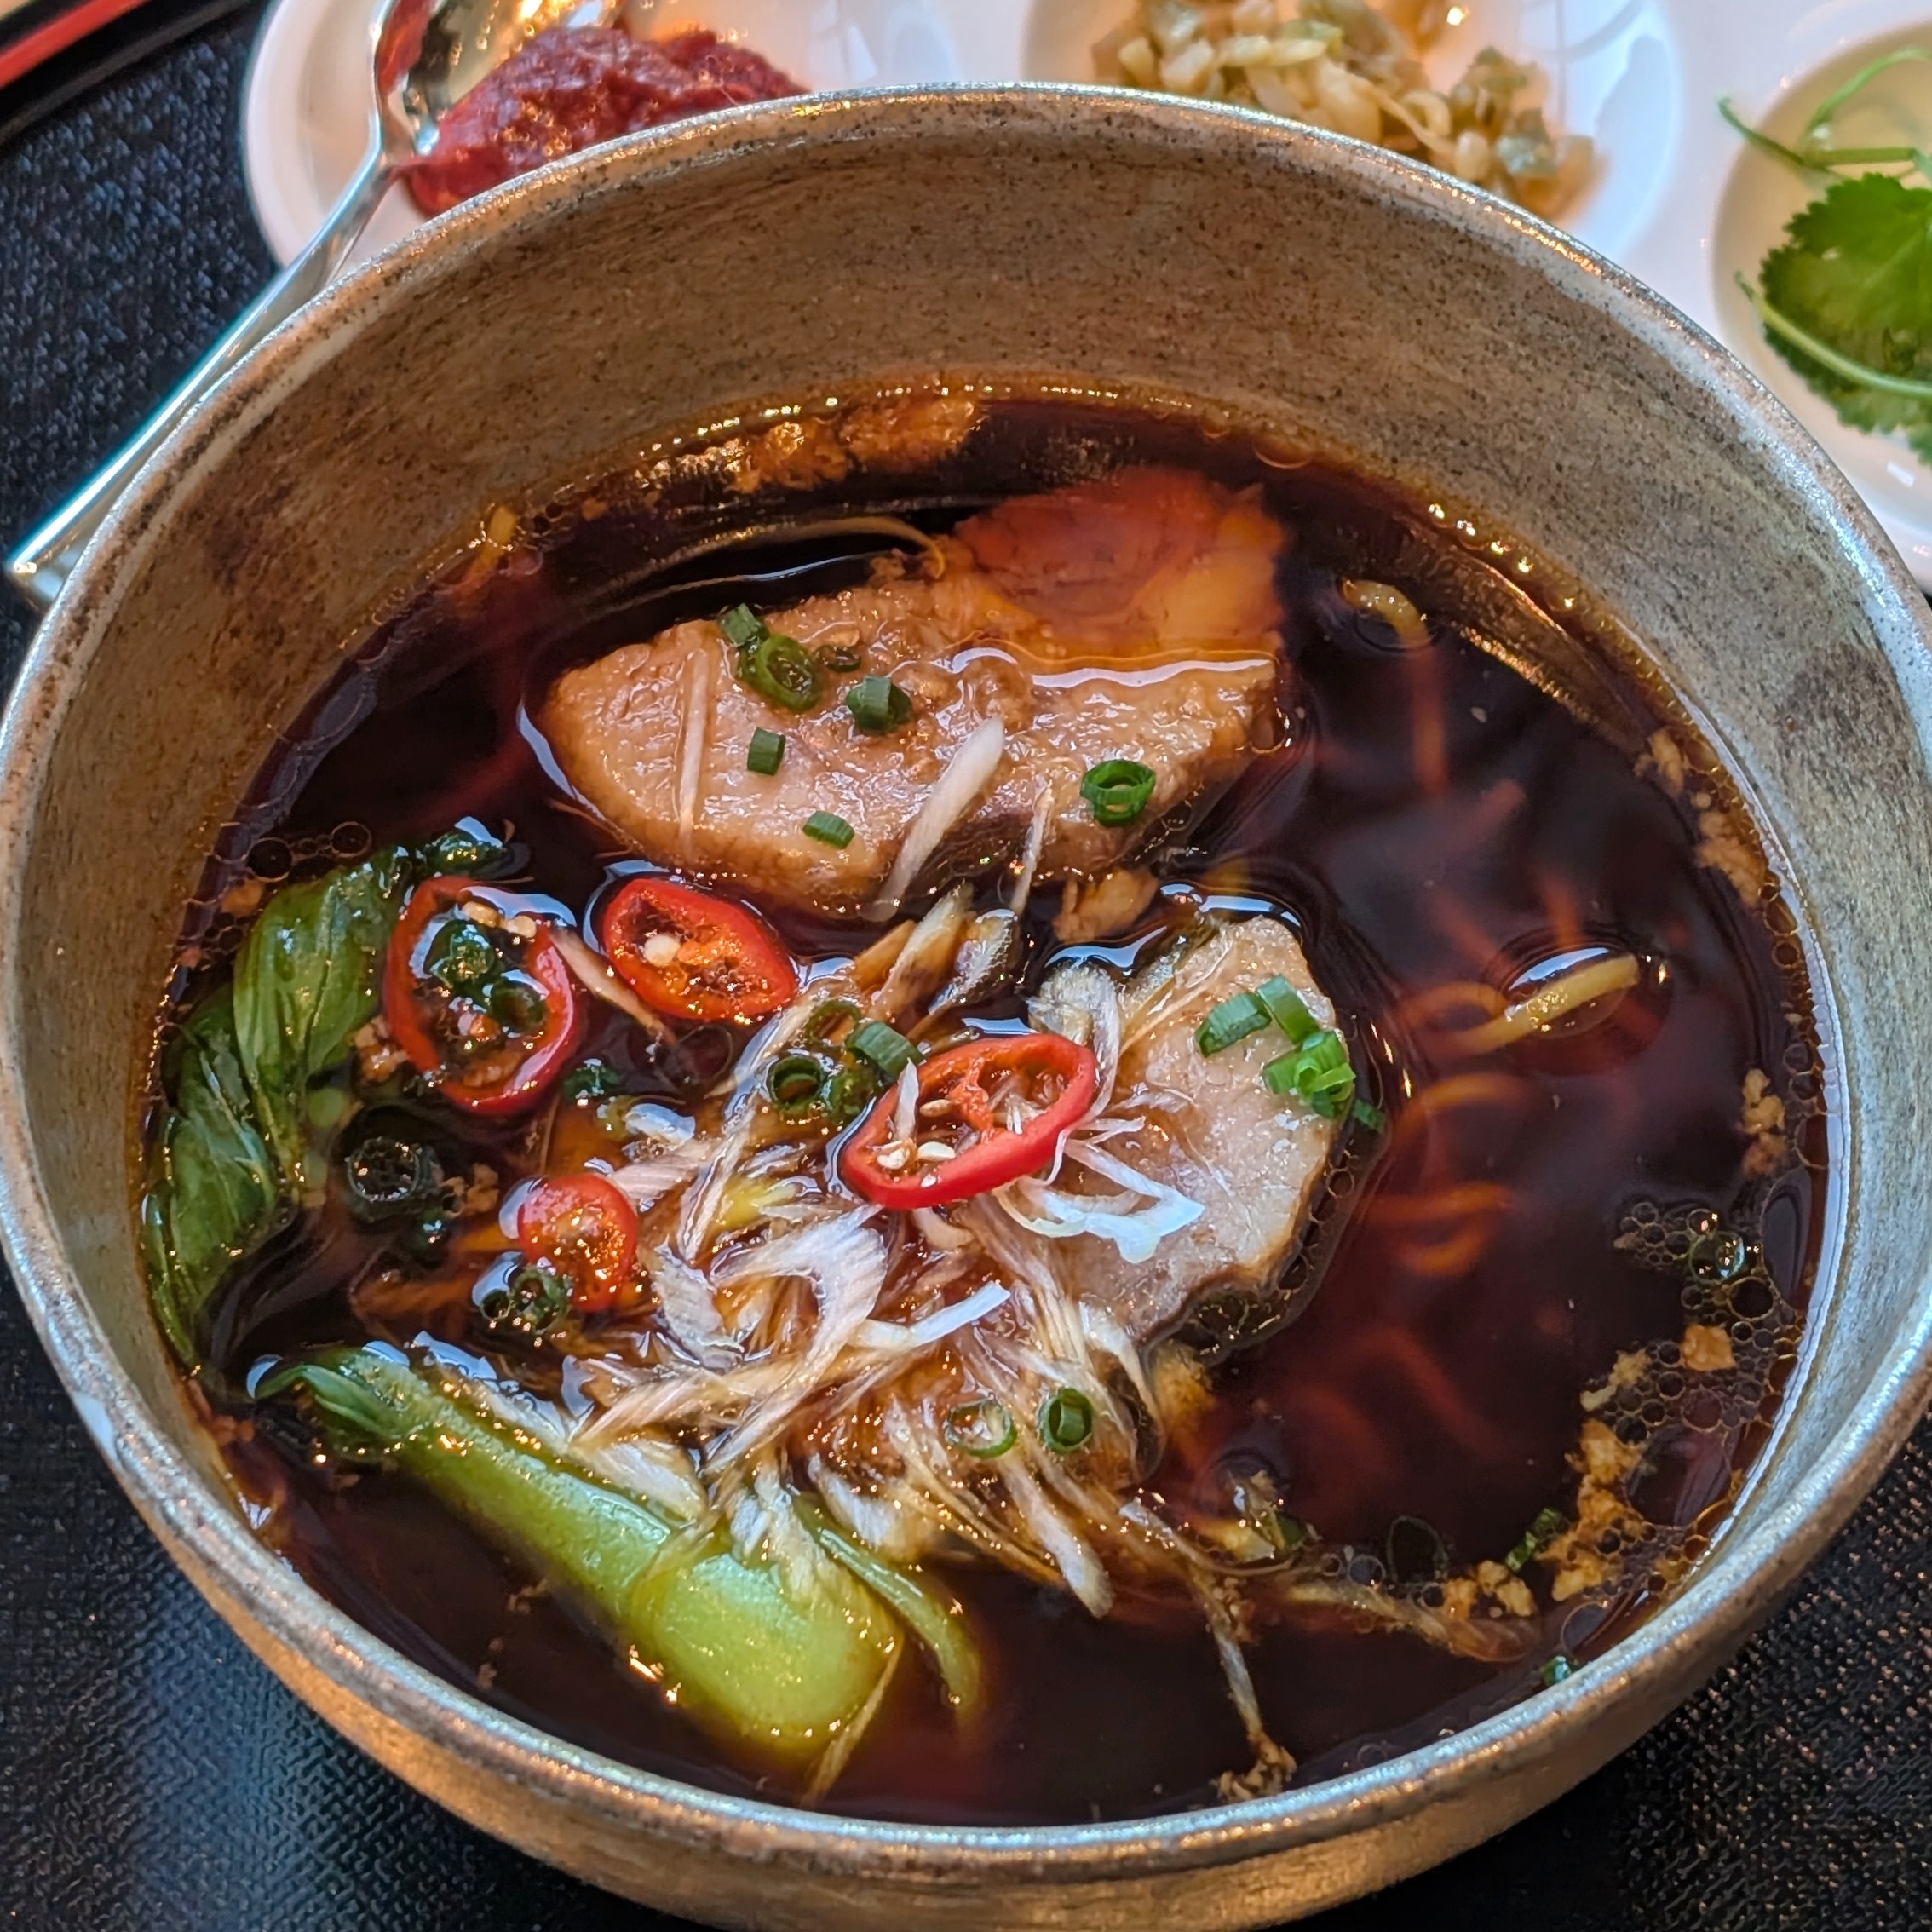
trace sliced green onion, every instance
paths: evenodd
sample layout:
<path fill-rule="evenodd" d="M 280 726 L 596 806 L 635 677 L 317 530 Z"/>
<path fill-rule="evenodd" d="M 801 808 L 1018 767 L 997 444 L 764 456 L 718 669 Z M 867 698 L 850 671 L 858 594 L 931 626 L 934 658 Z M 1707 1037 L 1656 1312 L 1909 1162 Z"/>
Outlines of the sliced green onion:
<path fill-rule="evenodd" d="M 916 1056 L 916 1049 L 906 1037 L 883 1021 L 867 1021 L 854 1029 L 847 1044 L 848 1051 L 873 1068 L 883 1080 L 893 1081 Z"/>
<path fill-rule="evenodd" d="M 1199 1051 L 1205 1055 L 1213 1055 L 1270 1024 L 1269 1013 L 1253 992 L 1242 992 L 1217 1004 L 1197 1027 L 1196 1038 Z"/>
<path fill-rule="evenodd" d="M 1354 1090 L 1354 1078 L 1351 1069 L 1345 1067 L 1320 1072 L 1308 1077 L 1302 1084 L 1303 1096 L 1331 1118 L 1340 1118 L 1348 1110 Z"/>
<path fill-rule="evenodd" d="M 1079 788 L 1096 821 L 1110 827 L 1132 824 L 1145 811 L 1157 785 L 1156 774 L 1150 768 L 1131 760 L 1113 758 L 1089 768 Z"/>
<path fill-rule="evenodd" d="M 763 630 L 753 642 L 739 649 L 735 668 L 739 681 L 775 704 L 793 711 L 802 712 L 817 702 L 819 693 L 819 675 L 815 663 L 802 645 L 789 636 Z"/>
<path fill-rule="evenodd" d="M 518 1268 L 506 1285 L 486 1291 L 477 1306 L 492 1329 L 509 1329 L 532 1337 L 546 1331 L 568 1310 L 570 1297 L 569 1284 L 561 1275 L 545 1267 L 530 1265 Z"/>
<path fill-rule="evenodd" d="M 790 1053 L 780 1057 L 768 1072 L 766 1082 L 768 1095 L 782 1113 L 802 1113 L 818 1101 L 827 1083 L 828 1071 L 819 1061 L 807 1053 Z"/>
<path fill-rule="evenodd" d="M 491 983 L 485 995 L 485 1003 L 491 1015 L 512 1033 L 526 1036 L 540 1032 L 548 1017 L 548 1003 L 538 985 L 523 975 L 504 974 Z"/>
<path fill-rule="evenodd" d="M 966 1454 L 980 1459 L 994 1459 L 1011 1449 L 1016 1440 L 1016 1429 L 1009 1411 L 998 1400 L 988 1398 L 955 1406 L 946 1416 L 942 1428 L 947 1443 Z"/>
<path fill-rule="evenodd" d="M 1356 1100 L 1352 1111 L 1352 1116 L 1356 1124 L 1371 1132 L 1381 1132 L 1385 1127 L 1387 1123 L 1385 1113 L 1366 1101 Z"/>
<path fill-rule="evenodd" d="M 830 846 L 842 849 L 848 846 L 855 835 L 852 825 L 840 815 L 825 811 L 814 811 L 803 823 L 802 830 L 807 836 Z"/>
<path fill-rule="evenodd" d="M 829 1122 L 837 1129 L 849 1124 L 878 1094 L 881 1083 L 869 1065 L 856 1062 L 839 1070 L 831 1078 L 824 1091 L 822 1105 Z"/>
<path fill-rule="evenodd" d="M 428 841 L 419 850 L 418 856 L 425 874 L 476 876 L 502 865 L 508 855 L 508 847 L 478 827 L 473 831 L 461 825 Z"/>
<path fill-rule="evenodd" d="M 486 983 L 498 976 L 504 962 L 491 935 L 475 922 L 459 917 L 446 920 L 431 944 L 425 963 L 428 975 L 452 993 L 480 994 Z"/>
<path fill-rule="evenodd" d="M 1061 1455 L 1082 1447 L 1092 1435 L 1095 1417 L 1092 1403 L 1086 1395 L 1075 1389 L 1063 1388 L 1049 1394 L 1041 1405 L 1038 1420 L 1040 1437 L 1049 1448 Z"/>
<path fill-rule="evenodd" d="M 1291 1555 L 1315 1539 L 1315 1531 L 1307 1522 L 1277 1511 L 1274 1515 L 1275 1534 L 1269 1539 L 1277 1542 L 1282 1555 Z"/>
<path fill-rule="evenodd" d="M 841 1022 L 859 1021 L 862 1016 L 861 1009 L 856 1003 L 846 998 L 831 998 L 822 1003 L 811 1012 L 800 1032 L 798 1038 L 808 1043 L 827 1042 Z"/>
<path fill-rule="evenodd" d="M 1560 1654 L 1547 1661 L 1538 1670 L 1538 1679 L 1544 1688 L 1551 1688 L 1564 1681 L 1573 1673 L 1574 1666 L 1566 1656 Z"/>
<path fill-rule="evenodd" d="M 563 1097 L 571 1101 L 607 1100 L 624 1092 L 624 1078 L 604 1061 L 594 1058 L 584 1061 L 565 1075 L 560 1087 Z"/>
<path fill-rule="evenodd" d="M 758 775 L 770 776 L 777 774 L 783 759 L 786 743 L 785 735 L 761 727 L 754 731 L 748 748 L 745 762 L 746 769 Z"/>
<path fill-rule="evenodd" d="M 1320 1030 L 1320 1025 L 1291 984 L 1284 976 L 1275 975 L 1262 983 L 1255 991 L 1255 997 L 1267 1010 L 1268 1016 L 1295 1044 L 1300 1046 Z"/>
<path fill-rule="evenodd" d="M 404 1141 L 392 1136 L 377 1135 L 366 1138 L 345 1160 L 344 1168 L 353 1211 L 363 1217 L 383 1220 L 428 1204 L 439 1192 L 440 1178 L 434 1150 L 424 1143 Z"/>
<path fill-rule="evenodd" d="M 1300 1056 L 1313 1070 L 1321 1072 L 1348 1069 L 1349 1064 L 1345 1045 L 1336 1032 L 1326 1029 L 1319 1031 L 1302 1044 Z"/>
<path fill-rule="evenodd" d="M 1558 1510 L 1546 1507 L 1534 1518 L 1522 1538 L 1503 1557 L 1504 1567 L 1513 1573 L 1518 1573 L 1568 1527 L 1567 1520 Z"/>
<path fill-rule="evenodd" d="M 909 693 L 884 676 L 874 675 L 860 679 L 846 693 L 846 702 L 856 729 L 871 734 L 883 734 L 905 725 L 912 716 L 912 705 Z"/>
<path fill-rule="evenodd" d="M 1277 1096 L 1297 1096 L 1325 1118 L 1339 1120 L 1348 1113 L 1354 1101 L 1355 1081 L 1345 1045 L 1333 1031 L 1318 1031 L 1297 1050 L 1270 1061 L 1262 1072 L 1267 1089 Z"/>
<path fill-rule="evenodd" d="M 749 606 L 742 604 L 724 613 L 718 620 L 720 627 L 728 640 L 740 650 L 749 650 L 767 633 L 767 627 Z"/>

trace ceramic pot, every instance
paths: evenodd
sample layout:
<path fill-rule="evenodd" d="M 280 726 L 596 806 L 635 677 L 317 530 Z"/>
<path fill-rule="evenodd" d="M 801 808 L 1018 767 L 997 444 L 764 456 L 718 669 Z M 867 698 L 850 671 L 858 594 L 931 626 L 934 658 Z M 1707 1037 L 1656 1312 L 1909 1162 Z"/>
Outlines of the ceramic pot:
<path fill-rule="evenodd" d="M 1924 742 L 1932 712 L 1927 606 L 1848 486 L 1764 389 L 1679 316 L 1551 228 L 1383 152 L 1239 112 L 1082 90 L 1009 89 L 830 98 L 756 108 L 632 140 L 544 171 L 437 221 L 302 312 L 231 377 L 157 457 L 95 543 L 40 633 L 0 741 L 0 1226 L 17 1279 L 58 1371 L 133 1502 L 198 1586 L 267 1665 L 350 1739 L 465 1819 L 599 1884 L 718 1925 L 777 1929 L 1241 1927 L 1289 1918 L 1405 1876 L 1506 1826 L 1602 1764 L 1701 1682 L 1819 1553 L 1906 1435 L 1926 1388 L 1932 1152 L 1917 1043 L 1932 1037 L 1932 842 Z M 1537 561 L 1527 584 L 1584 586 L 1683 693 L 1754 805 L 1806 934 L 1829 1074 L 1835 1199 L 1805 1351 L 1776 1437 L 1727 1529 L 1660 1613 L 1564 1685 L 1424 1751 L 1276 1799 L 1135 1823 L 1032 1830 L 937 1830 L 854 1822 L 715 1796 L 562 1745 L 409 1663 L 323 1601 L 250 1534 L 185 1406 L 148 1311 L 135 1250 L 132 1100 L 184 898 L 266 749 L 423 556 L 474 529 L 485 508 L 589 473 L 662 432 L 893 375 L 934 373 L 1072 382 L 1206 403 L 1364 469 Z"/>

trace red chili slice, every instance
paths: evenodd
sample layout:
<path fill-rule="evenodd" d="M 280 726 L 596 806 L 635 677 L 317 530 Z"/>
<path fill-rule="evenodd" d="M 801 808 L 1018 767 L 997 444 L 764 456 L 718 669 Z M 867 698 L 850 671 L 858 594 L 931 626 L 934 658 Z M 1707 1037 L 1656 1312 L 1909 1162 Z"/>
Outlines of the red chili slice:
<path fill-rule="evenodd" d="M 489 906 L 502 921 L 515 916 L 520 904 L 513 894 L 462 877 L 443 877 L 427 881 L 412 894 L 392 938 L 385 963 L 383 1015 L 392 1038 L 439 1094 L 467 1111 L 482 1114 L 509 1113 L 527 1107 L 563 1072 L 582 1035 L 583 1013 L 575 981 L 543 919 L 533 937 L 521 938 L 501 923 L 482 928 L 496 960 L 473 985 L 447 983 L 433 968 L 440 938 L 453 921 L 471 928 L 458 909 L 468 901 Z"/>
<path fill-rule="evenodd" d="M 1061 1136 L 1078 1121 L 1093 1100 L 1097 1075 L 1095 1058 L 1088 1048 L 1055 1033 L 1032 1032 L 970 1042 L 937 1055 L 919 1069 L 919 1119 L 909 1141 L 894 1143 L 891 1130 L 898 1095 L 890 1090 L 880 1097 L 847 1142 L 839 1161 L 842 1177 L 860 1196 L 888 1209 L 909 1210 L 953 1202 L 989 1191 L 1044 1166 L 1053 1159 Z M 1016 1080 L 1026 1116 L 1017 1130 L 1009 1129 L 993 1110 L 998 1090 Z M 917 1148 L 940 1141 L 954 1149 L 945 1160 L 919 1160 Z M 904 1166 L 882 1166 L 880 1156 L 889 1149 L 888 1159 L 903 1153 Z"/>
<path fill-rule="evenodd" d="M 796 967 L 768 927 L 745 906 L 659 877 L 632 877 L 612 897 L 601 918 L 603 947 L 618 973 L 647 1005 L 665 1015 L 701 1021 L 750 1025 L 770 1016 L 790 1003 L 798 989 Z"/>
<path fill-rule="evenodd" d="M 609 1181 L 596 1174 L 584 1173 L 540 1179 L 523 1199 L 517 1212 L 517 1239 L 527 1260 L 547 1266 L 569 1282 L 572 1304 L 579 1312 L 595 1312 L 634 1299 L 637 1218 L 630 1199 Z"/>

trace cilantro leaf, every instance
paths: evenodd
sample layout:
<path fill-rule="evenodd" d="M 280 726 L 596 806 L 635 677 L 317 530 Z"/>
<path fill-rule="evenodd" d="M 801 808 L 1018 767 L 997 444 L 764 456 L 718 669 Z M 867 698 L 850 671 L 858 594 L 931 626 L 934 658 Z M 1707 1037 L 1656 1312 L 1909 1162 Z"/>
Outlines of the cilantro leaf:
<path fill-rule="evenodd" d="M 1918 453 L 1932 461 L 1932 187 L 1911 187 L 1894 176 L 1870 173 L 1839 182 L 1791 219 L 1784 244 L 1767 256 L 1760 269 L 1763 315 L 1771 343 L 1814 392 L 1832 404 L 1843 421 L 1854 428 L 1903 433 Z M 1926 385 L 1922 395 L 1858 381 L 1854 371 L 1829 365 L 1779 330 L 1780 319 L 1851 364 L 1906 386 Z"/>

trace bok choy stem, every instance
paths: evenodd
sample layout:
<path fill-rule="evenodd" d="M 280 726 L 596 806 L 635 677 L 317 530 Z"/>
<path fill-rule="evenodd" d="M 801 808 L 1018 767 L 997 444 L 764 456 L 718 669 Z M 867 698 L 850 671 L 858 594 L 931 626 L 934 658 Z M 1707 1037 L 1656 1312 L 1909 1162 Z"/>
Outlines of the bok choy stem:
<path fill-rule="evenodd" d="M 963 1722 L 971 1722 L 983 1709 L 984 1688 L 979 1656 L 958 1600 L 918 1570 L 900 1568 L 836 1526 L 816 1504 L 802 1499 L 798 1512 L 821 1546 L 892 1607 L 927 1648 L 940 1674 L 947 1699 Z"/>
<path fill-rule="evenodd" d="M 475 1399 L 450 1371 L 420 1369 L 391 1350 L 371 1348 L 333 1351 L 285 1366 L 260 1388 L 261 1396 L 305 1390 L 330 1445 L 339 1452 L 380 1458 L 591 1613 L 629 1654 L 631 1665 L 716 1739 L 751 1759 L 806 1772 L 868 1714 L 868 1704 L 904 1640 L 898 1621 L 879 1596 L 835 1561 L 822 1560 L 805 1592 L 777 1564 L 739 1556 L 722 1536 L 687 1531 Z"/>

